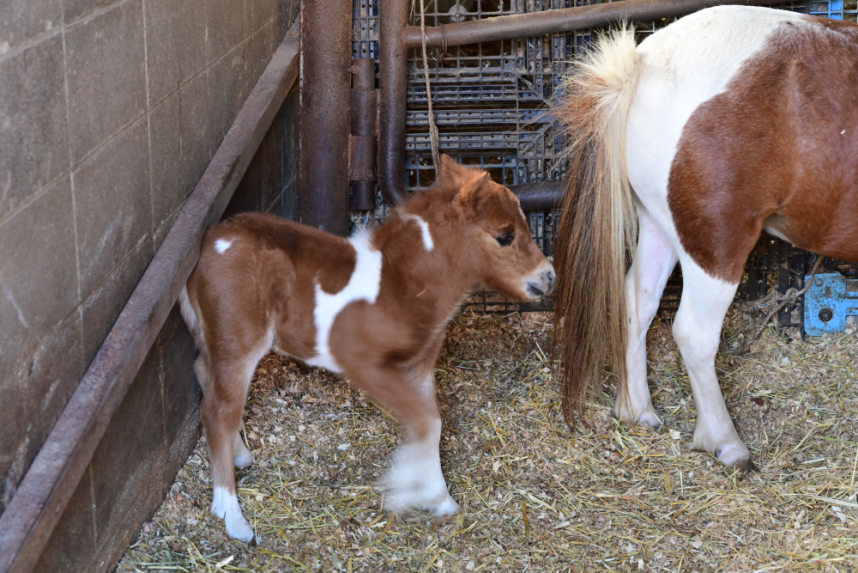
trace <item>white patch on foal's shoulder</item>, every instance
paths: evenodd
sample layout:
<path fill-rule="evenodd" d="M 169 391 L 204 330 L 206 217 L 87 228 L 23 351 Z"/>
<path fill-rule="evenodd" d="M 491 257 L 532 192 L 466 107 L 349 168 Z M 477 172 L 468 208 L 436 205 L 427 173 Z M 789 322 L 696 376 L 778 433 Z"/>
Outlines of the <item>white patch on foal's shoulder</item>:
<path fill-rule="evenodd" d="M 429 253 L 434 249 L 434 245 L 430 230 L 429 224 L 421 217 L 415 214 L 403 213 L 401 214 L 402 220 L 416 222 L 420 229 L 424 246 Z"/>
<path fill-rule="evenodd" d="M 231 245 L 233 241 L 230 240 L 219 239 L 215 241 L 215 249 L 218 253 L 223 254 Z"/>
<path fill-rule="evenodd" d="M 325 292 L 317 282 L 315 286 L 315 301 L 314 318 L 316 329 L 316 356 L 306 360 L 306 364 L 322 367 L 339 374 L 342 370 L 331 353 L 329 342 L 331 328 L 337 315 L 350 303 L 362 300 L 374 305 L 379 293 L 381 277 L 382 253 L 371 246 L 371 234 L 363 229 L 348 240 L 355 250 L 356 256 L 356 263 L 348 284 L 339 292 L 331 294 Z"/>

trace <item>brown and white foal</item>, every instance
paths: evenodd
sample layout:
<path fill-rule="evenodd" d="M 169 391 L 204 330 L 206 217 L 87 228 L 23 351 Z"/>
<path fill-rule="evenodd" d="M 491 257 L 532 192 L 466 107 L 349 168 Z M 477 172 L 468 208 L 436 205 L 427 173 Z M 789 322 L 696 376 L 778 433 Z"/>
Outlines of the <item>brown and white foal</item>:
<path fill-rule="evenodd" d="M 233 465 L 243 468 L 254 459 L 240 438 L 242 412 L 252 375 L 259 360 L 270 350 L 340 373 L 394 413 L 406 430 L 405 444 L 394 456 L 393 465 L 385 479 L 387 509 L 422 508 L 440 515 L 457 512 L 441 471 L 438 447 L 441 427 L 434 386 L 434 365 L 448 324 L 469 289 L 482 284 L 516 300 L 534 300 L 553 290 L 554 270 L 533 241 L 518 200 L 508 189 L 491 181 L 485 172 L 460 166 L 444 155 L 438 183 L 392 212 L 383 224 L 345 239 L 266 214 L 240 214 L 209 229 L 203 239 L 200 258 L 180 297 L 181 309 L 200 352 L 194 368 L 204 393 L 202 416 L 213 470 L 213 514 L 225 519 L 228 535 L 248 542 L 254 532 L 242 514 L 236 494 Z"/>

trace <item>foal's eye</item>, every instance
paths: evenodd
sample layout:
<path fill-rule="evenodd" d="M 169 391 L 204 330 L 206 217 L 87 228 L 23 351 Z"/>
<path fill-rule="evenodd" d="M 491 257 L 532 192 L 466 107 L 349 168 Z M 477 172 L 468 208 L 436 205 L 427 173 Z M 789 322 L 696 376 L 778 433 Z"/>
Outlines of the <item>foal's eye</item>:
<path fill-rule="evenodd" d="M 515 234 L 507 232 L 497 237 L 496 236 L 496 240 L 499 245 L 503 247 L 509 246 L 515 240 Z"/>

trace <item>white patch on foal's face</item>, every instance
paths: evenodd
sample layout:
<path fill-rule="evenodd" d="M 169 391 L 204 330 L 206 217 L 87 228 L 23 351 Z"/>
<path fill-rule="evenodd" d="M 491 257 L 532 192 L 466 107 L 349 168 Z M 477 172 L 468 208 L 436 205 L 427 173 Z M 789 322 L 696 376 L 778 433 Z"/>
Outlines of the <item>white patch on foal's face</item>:
<path fill-rule="evenodd" d="M 319 284 L 315 284 L 315 301 L 314 318 L 316 330 L 316 356 L 306 360 L 307 365 L 322 367 L 333 372 L 341 373 L 341 369 L 331 353 L 329 342 L 331 328 L 337 315 L 350 303 L 362 300 L 374 304 L 378 295 L 380 287 L 382 260 L 381 252 L 373 249 L 370 243 L 370 234 L 364 230 L 349 239 L 356 253 L 356 264 L 348 284 L 338 293 L 331 294 L 324 292 Z"/>
<path fill-rule="evenodd" d="M 228 492 L 227 488 L 219 487 L 215 487 L 213 491 L 213 499 L 211 511 L 216 517 L 224 519 L 227 532 L 232 537 L 249 543 L 254 537 L 253 529 L 243 516 L 240 507 L 236 494 Z"/>
<path fill-rule="evenodd" d="M 231 245 L 232 241 L 230 240 L 219 239 L 215 241 L 215 249 L 219 254 L 223 254 Z"/>
<path fill-rule="evenodd" d="M 416 222 L 420 228 L 423 242 L 425 249 L 430 253 L 434 247 L 429 225 L 424 219 L 417 215 L 413 214 L 403 213 L 401 216 L 403 220 Z"/>

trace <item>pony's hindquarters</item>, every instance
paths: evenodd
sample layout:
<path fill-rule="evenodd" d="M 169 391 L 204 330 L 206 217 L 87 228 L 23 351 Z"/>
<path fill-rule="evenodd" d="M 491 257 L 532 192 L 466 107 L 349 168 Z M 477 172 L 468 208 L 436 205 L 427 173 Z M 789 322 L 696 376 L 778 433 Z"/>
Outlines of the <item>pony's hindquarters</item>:
<path fill-rule="evenodd" d="M 739 438 L 725 406 L 714 367 L 723 318 L 731 302 L 748 254 L 758 239 L 770 202 L 768 194 L 784 186 L 778 181 L 785 170 L 771 171 L 783 146 L 776 141 L 778 129 L 786 129 L 791 123 L 774 114 L 786 113 L 791 107 L 779 100 L 790 92 L 778 84 L 778 78 L 761 76 L 770 54 L 780 58 L 784 50 L 771 48 L 770 42 L 782 37 L 794 45 L 792 34 L 811 25 L 799 15 L 783 11 L 743 7 L 719 7 L 695 13 L 652 35 L 637 48 L 641 58 L 636 96 L 628 115 L 628 176 L 641 207 L 642 230 L 627 289 L 631 337 L 640 336 L 640 344 L 628 343 L 630 408 L 617 410 L 621 420 L 640 423 L 652 408 L 646 383 L 645 331 L 656 309 L 665 277 L 678 259 L 683 271 L 683 297 L 672 329 L 687 369 L 697 409 L 697 424 L 692 447 L 711 452 L 724 462 L 750 470 L 749 451 Z M 743 90 L 758 94 L 756 98 L 745 95 Z M 656 229 L 658 233 L 644 232 L 644 227 Z M 776 176 L 765 180 L 764 173 L 772 173 Z M 787 69 L 774 64 L 772 70 Z"/>
<path fill-rule="evenodd" d="M 565 100 L 556 112 L 568 135 L 570 157 L 562 217 L 558 228 L 555 264 L 557 272 L 555 339 L 561 343 L 560 354 L 563 361 L 562 389 L 564 418 L 571 425 L 574 415 L 582 413 L 585 394 L 601 383 L 606 355 L 622 381 L 625 377 L 624 282 L 627 249 L 634 242 L 636 222 L 626 166 L 626 124 L 628 111 L 635 93 L 639 56 L 636 51 L 633 31 L 627 27 L 601 37 L 596 47 L 579 65 L 580 70 L 567 81 Z M 625 392 L 620 392 L 620 400 L 625 401 Z"/>

